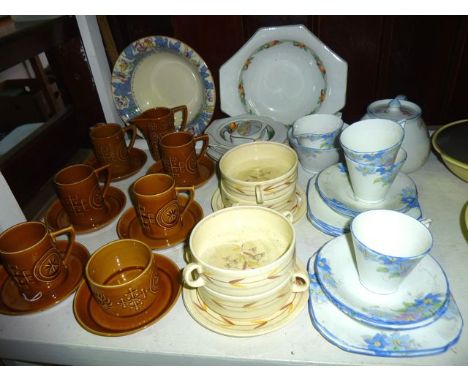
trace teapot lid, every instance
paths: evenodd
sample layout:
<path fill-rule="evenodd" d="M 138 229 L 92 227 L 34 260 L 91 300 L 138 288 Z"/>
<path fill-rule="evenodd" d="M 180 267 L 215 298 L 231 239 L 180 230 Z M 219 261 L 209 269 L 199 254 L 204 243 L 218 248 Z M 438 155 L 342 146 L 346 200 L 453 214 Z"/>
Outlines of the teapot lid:
<path fill-rule="evenodd" d="M 421 113 L 421 110 L 419 106 L 411 102 L 406 100 L 406 96 L 402 95 L 399 95 L 393 99 L 388 99 L 384 100 L 376 101 L 369 105 L 368 112 L 372 117 L 392 120 L 398 122 L 403 120 L 407 120 L 420 117 Z"/>

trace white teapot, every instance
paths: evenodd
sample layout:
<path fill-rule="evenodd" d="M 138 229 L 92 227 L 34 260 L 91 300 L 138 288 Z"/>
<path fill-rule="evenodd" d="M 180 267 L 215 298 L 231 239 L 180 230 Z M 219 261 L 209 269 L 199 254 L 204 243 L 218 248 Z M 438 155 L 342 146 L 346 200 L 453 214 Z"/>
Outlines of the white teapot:
<path fill-rule="evenodd" d="M 388 119 L 399 123 L 405 129 L 405 135 L 402 146 L 407 152 L 407 159 L 401 170 L 406 173 L 413 172 L 424 164 L 430 152 L 430 142 L 428 132 L 425 124 L 421 117 L 421 108 L 413 102 L 406 100 L 406 96 L 400 95 L 392 99 L 387 99 L 375 101 L 368 106 L 366 115 L 361 119 L 371 119 L 375 118 Z"/>

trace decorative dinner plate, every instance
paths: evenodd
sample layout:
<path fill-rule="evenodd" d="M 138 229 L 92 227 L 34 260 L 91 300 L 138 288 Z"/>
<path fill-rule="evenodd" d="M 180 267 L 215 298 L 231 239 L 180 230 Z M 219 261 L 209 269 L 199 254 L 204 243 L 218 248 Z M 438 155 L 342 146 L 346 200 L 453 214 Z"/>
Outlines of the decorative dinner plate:
<path fill-rule="evenodd" d="M 207 152 L 208 155 L 215 160 L 219 160 L 225 152 L 239 144 L 246 143 L 256 140 L 269 141 L 280 143 L 285 143 L 287 140 L 287 128 L 282 124 L 270 118 L 261 116 L 256 116 L 249 114 L 245 114 L 234 117 L 215 120 L 205 129 L 204 133 L 209 135 L 209 146 Z M 227 133 L 233 124 L 238 125 L 248 122 L 261 124 L 265 131 L 266 132 L 256 139 L 250 139 L 246 138 L 244 142 L 239 139 L 233 141 Z"/>
<path fill-rule="evenodd" d="M 281 210 L 278 212 L 288 212 L 292 213 L 293 219 L 293 223 L 296 223 L 302 219 L 305 215 L 307 211 L 307 203 L 306 196 L 303 190 L 298 186 L 296 186 L 296 200 L 294 203 L 292 208 L 286 210 Z M 212 209 L 214 212 L 219 210 L 225 208 L 221 196 L 220 190 L 218 187 L 212 197 L 211 203 Z"/>
<path fill-rule="evenodd" d="M 347 73 L 347 63 L 327 47 L 303 25 L 272 27 L 259 29 L 241 49 L 220 67 L 221 110 L 232 116 L 248 113 L 270 117 L 289 126 L 300 117 L 316 112 L 332 114 L 340 110 L 345 104 Z"/>
<path fill-rule="evenodd" d="M 200 134 L 211 120 L 214 111 L 216 96 L 213 78 L 205 62 L 191 47 L 176 39 L 164 36 L 149 36 L 133 42 L 121 53 L 114 66 L 112 76 L 112 88 L 114 103 L 121 118 L 126 122 L 137 116 L 147 109 L 160 106 L 171 107 L 186 105 L 189 113 L 187 127 L 189 131 Z"/>
<path fill-rule="evenodd" d="M 249 337 L 261 335 L 280 329 L 296 318 L 306 304 L 308 299 L 308 290 L 296 293 L 292 293 L 285 305 L 268 317 L 257 319 L 237 319 L 225 317 L 211 310 L 200 297 L 197 289 L 184 287 L 182 294 L 184 303 L 187 310 L 194 320 L 206 328 L 219 334 L 235 337 Z M 305 271 L 305 267 L 297 261 L 296 266 Z"/>
<path fill-rule="evenodd" d="M 307 216 L 314 227 L 328 235 L 334 236 L 338 236 L 349 231 L 349 227 L 353 218 L 339 213 L 330 208 L 323 200 L 319 194 L 316 187 L 316 175 L 308 181 L 307 192 L 308 205 Z M 422 220 L 422 213 L 418 202 L 416 201 L 412 208 L 408 210 L 405 214 L 419 220 Z"/>
<path fill-rule="evenodd" d="M 413 180 L 407 175 L 403 173 L 398 173 L 385 198 L 383 201 L 374 203 L 366 203 L 355 198 L 346 166 L 342 163 L 338 163 L 327 168 L 320 172 L 317 176 L 316 186 L 319 193 L 322 198 L 328 206 L 337 212 L 351 217 L 355 217 L 360 213 L 365 211 L 377 209 L 388 209 L 404 213 L 418 205 L 417 189 Z"/>
<path fill-rule="evenodd" d="M 323 291 L 315 273 L 315 255 L 308 262 L 308 270 L 310 281 L 309 313 L 314 326 L 325 339 L 345 351 L 361 354 L 385 357 L 399 357 L 422 356 L 443 353 L 458 342 L 463 328 L 463 321 L 453 296 L 448 296 L 448 306 L 444 313 L 429 325 L 404 331 L 378 328 L 361 323 L 344 313 L 331 302 Z"/>
<path fill-rule="evenodd" d="M 376 326 L 389 329 L 408 329 L 427 325 L 432 322 L 443 313 L 449 292 L 448 281 L 441 267 L 430 255 L 425 256 L 420 262 L 403 281 L 396 292 L 389 294 L 380 294 L 374 293 L 364 287 L 360 282 L 352 250 L 353 246 L 351 234 L 345 234 L 330 241 L 319 250 L 317 255 L 315 272 L 325 294 L 337 307 L 354 319 Z M 390 272 L 393 264 L 388 264 L 382 271 Z"/>

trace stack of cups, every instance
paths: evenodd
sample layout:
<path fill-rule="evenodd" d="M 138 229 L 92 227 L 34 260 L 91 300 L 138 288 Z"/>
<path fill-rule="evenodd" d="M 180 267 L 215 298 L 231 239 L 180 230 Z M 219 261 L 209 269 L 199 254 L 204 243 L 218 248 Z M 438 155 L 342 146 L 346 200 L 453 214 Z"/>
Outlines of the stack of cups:
<path fill-rule="evenodd" d="M 291 211 L 296 203 L 296 188 L 298 159 L 294 150 L 284 144 L 273 142 L 252 142 L 235 147 L 224 154 L 219 163 L 219 168 L 221 173 L 220 192 L 223 203 L 225 207 L 240 205 L 257 205 L 273 209 L 277 211 Z"/>
<path fill-rule="evenodd" d="M 230 320 L 248 320 L 265 319 L 277 312 L 288 303 L 294 293 L 308 291 L 309 280 L 307 273 L 298 269 L 295 254 L 295 231 L 289 219 L 274 210 L 256 206 L 238 206 L 218 211 L 199 222 L 192 232 L 189 244 L 192 258 L 190 263 L 184 268 L 183 279 L 186 285 L 197 289 L 200 299 L 213 311 Z"/>
<path fill-rule="evenodd" d="M 360 200 L 367 203 L 378 203 L 384 199 L 397 175 L 406 160 L 407 155 L 405 150 L 401 146 L 404 136 L 404 130 L 397 122 L 381 119 L 374 119 L 357 122 L 351 125 L 340 134 L 340 142 L 344 152 L 351 184 L 355 197 Z"/>
<path fill-rule="evenodd" d="M 306 171 L 313 172 L 318 172 L 338 162 L 340 155 L 340 148 L 338 142 L 338 137 L 343 128 L 344 124 L 340 116 L 329 114 L 313 114 L 301 118 L 296 121 L 293 126 L 288 132 L 289 141 L 291 145 L 297 153 L 302 166 Z"/>

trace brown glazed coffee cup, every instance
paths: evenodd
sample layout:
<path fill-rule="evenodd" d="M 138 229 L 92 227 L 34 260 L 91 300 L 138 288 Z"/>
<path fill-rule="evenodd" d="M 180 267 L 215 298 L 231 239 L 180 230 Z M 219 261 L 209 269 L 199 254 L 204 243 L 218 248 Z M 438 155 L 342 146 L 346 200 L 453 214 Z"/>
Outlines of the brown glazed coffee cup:
<path fill-rule="evenodd" d="M 54 183 L 58 196 L 63 207 L 67 213 L 72 224 L 89 227 L 93 227 L 100 224 L 108 217 L 109 209 L 105 201 L 110 182 L 111 176 L 108 164 L 97 169 L 84 164 L 76 164 L 67 167 L 59 171 L 54 178 Z M 104 186 L 99 186 L 99 174 L 104 171 L 106 172 L 106 178 Z"/>
<path fill-rule="evenodd" d="M 15 282 L 24 299 L 31 302 L 39 300 L 43 296 L 59 287 L 64 281 L 67 275 L 67 261 L 75 242 L 75 232 L 72 226 L 49 232 L 46 225 L 42 222 L 32 221 L 16 224 L 0 234 L 0 259 L 10 276 Z M 56 237 L 67 233 L 69 244 L 64 254 L 58 250 L 55 243 Z"/>
<path fill-rule="evenodd" d="M 181 230 L 183 222 L 183 218 L 194 199 L 194 187 L 176 187 L 174 179 L 170 176 L 166 174 L 149 174 L 138 179 L 133 186 L 133 192 L 135 196 L 135 208 L 141 225 L 145 234 L 150 237 L 158 239 L 169 238 Z M 185 190 L 189 195 L 188 199 L 184 207 L 180 206 L 178 200 L 178 193 Z"/>
<path fill-rule="evenodd" d="M 132 125 L 122 128 L 120 125 L 112 123 L 108 124 L 100 123 L 90 129 L 89 135 L 94 149 L 95 156 L 101 166 L 109 164 L 112 177 L 124 174 L 131 170 L 131 165 L 129 153 L 135 142 L 136 136 L 136 127 Z M 127 148 L 125 141 L 125 133 L 128 131 L 132 131 L 132 136 L 129 144 Z"/>
<path fill-rule="evenodd" d="M 174 108 L 160 107 L 149 109 L 130 121 L 130 123 L 135 125 L 143 134 L 146 140 L 153 159 L 156 161 L 160 160 L 159 142 L 161 137 L 168 133 L 176 131 L 174 123 L 175 119 L 175 113 L 180 112 L 182 113 L 182 120 L 178 130 L 181 131 L 185 130 L 187 122 L 188 114 L 187 107 L 183 105 Z"/>
<path fill-rule="evenodd" d="M 187 132 L 175 132 L 168 134 L 161 138 L 160 145 L 161 155 L 164 168 L 167 174 L 172 175 L 175 180 L 177 186 L 187 186 L 194 185 L 200 176 L 199 167 L 199 163 L 205 154 L 209 143 L 209 136 L 205 134 L 193 137 L 193 135 Z M 195 145 L 197 141 L 202 141 L 203 145 L 201 150 L 197 156 Z"/>
<path fill-rule="evenodd" d="M 159 276 L 156 259 L 151 250 L 145 243 L 132 239 L 124 239 L 111 242 L 101 247 L 93 253 L 85 268 L 85 276 L 94 298 L 101 308 L 108 314 L 121 317 L 133 316 L 145 311 L 157 299 L 159 287 Z"/>

